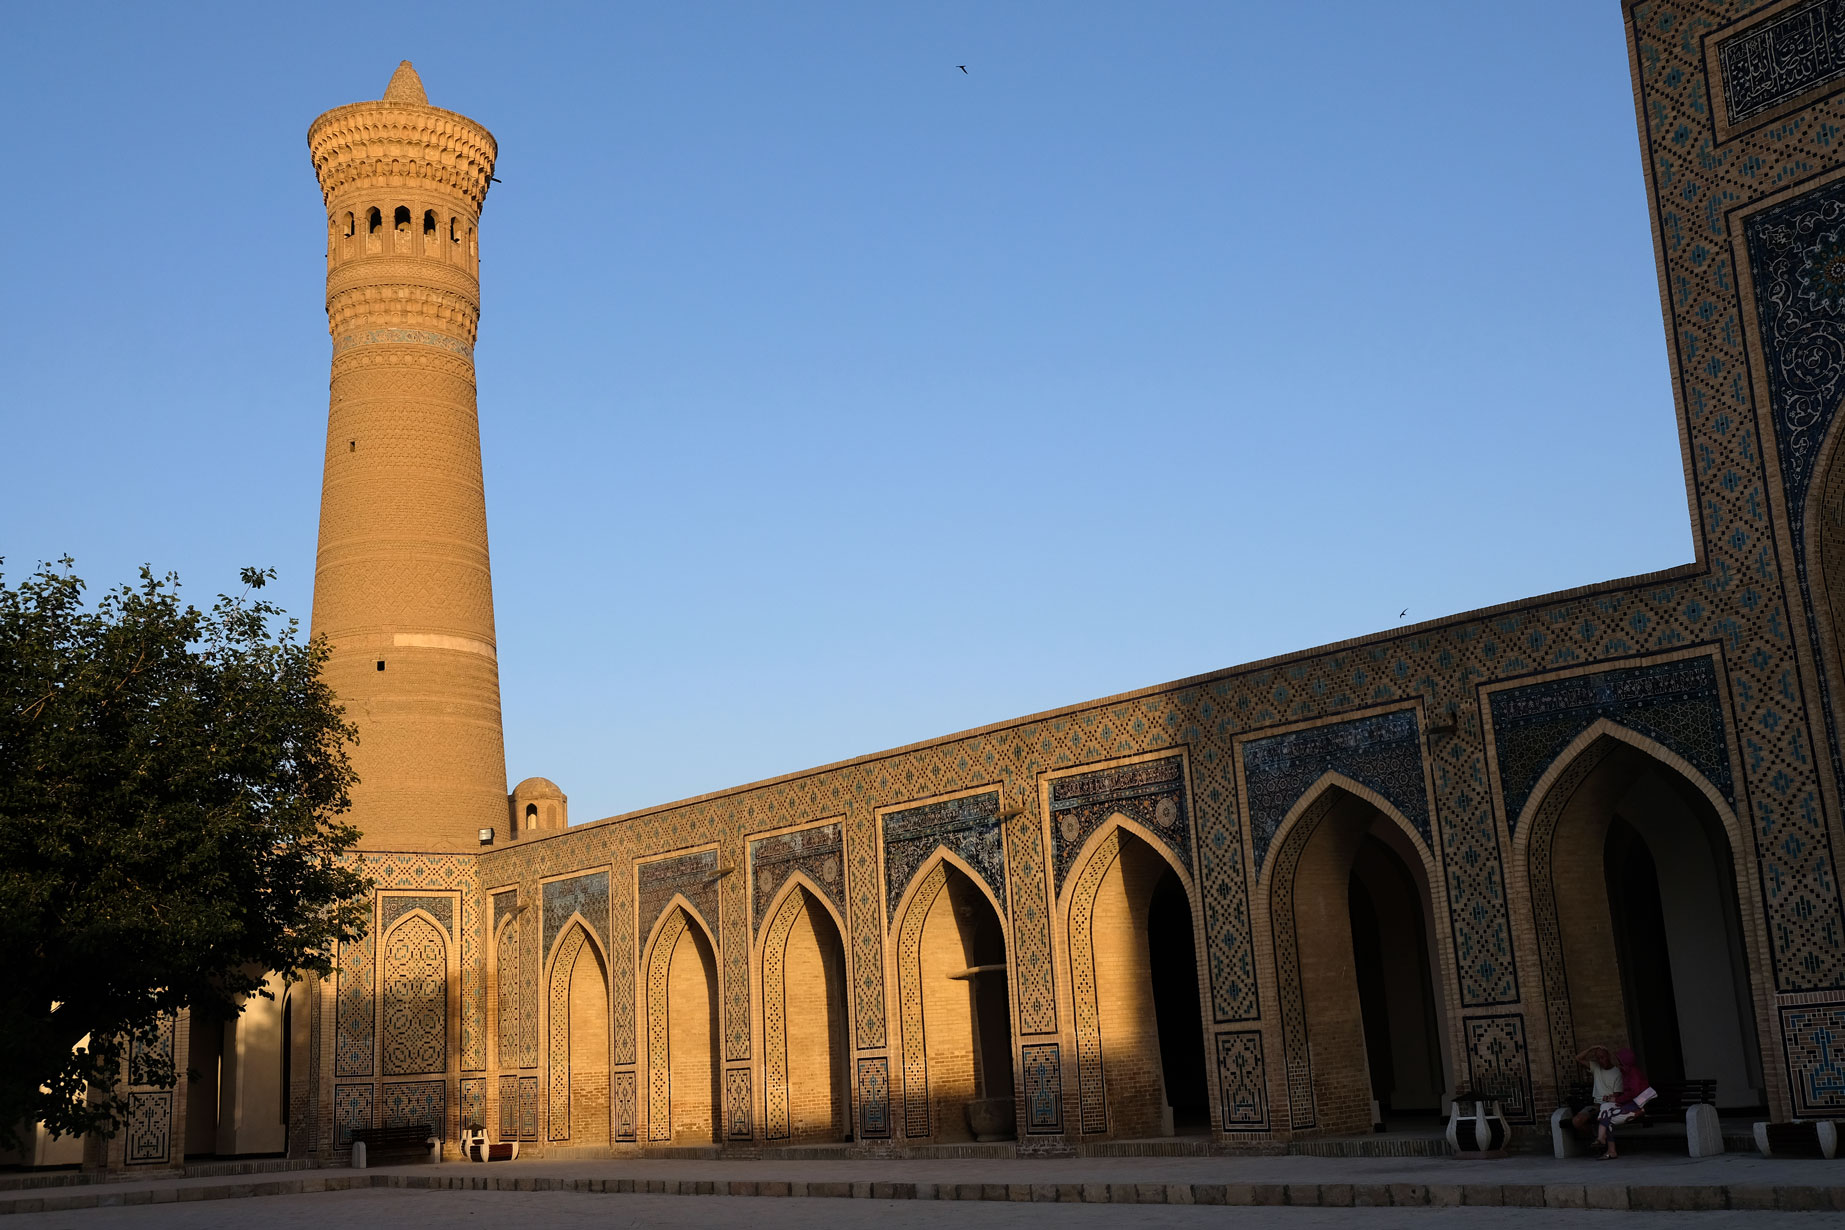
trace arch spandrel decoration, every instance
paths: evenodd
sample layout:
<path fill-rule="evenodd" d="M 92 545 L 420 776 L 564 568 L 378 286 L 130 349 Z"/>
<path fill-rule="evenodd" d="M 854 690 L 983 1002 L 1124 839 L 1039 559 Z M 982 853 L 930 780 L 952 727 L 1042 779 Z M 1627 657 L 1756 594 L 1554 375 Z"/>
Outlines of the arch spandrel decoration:
<path fill-rule="evenodd" d="M 1003 904 L 1006 872 L 1002 830 L 1000 791 L 996 788 L 885 813 L 881 818 L 887 909 L 893 918 L 898 904 L 911 881 L 939 847 L 957 855 Z"/>
<path fill-rule="evenodd" d="M 1375 791 L 1400 813 L 1427 846 L 1433 845 L 1421 730 L 1415 709 L 1399 709 L 1243 741 L 1239 746 L 1257 875 L 1261 873 L 1269 848 L 1290 810 L 1326 772 L 1336 772 Z"/>
<path fill-rule="evenodd" d="M 675 896 L 681 897 L 706 926 L 715 957 L 719 953 L 718 940 L 720 922 L 718 884 L 722 877 L 719 850 L 712 848 L 641 863 L 637 869 L 639 926 L 643 936 L 658 923 Z"/>
<path fill-rule="evenodd" d="M 562 879 L 546 881 L 542 886 L 542 903 L 543 926 L 540 952 L 550 952 L 557 936 L 573 915 L 579 915 L 592 930 L 606 952 L 610 943 L 609 914 L 609 871 L 599 870 Z"/>
<path fill-rule="evenodd" d="M 423 911 L 416 909 L 403 917 L 385 937 L 383 969 L 384 1075 L 410 1075 L 445 1071 L 447 1064 L 447 941 L 443 929 Z"/>
<path fill-rule="evenodd" d="M 1176 755 L 1052 778 L 1050 784 L 1051 841 L 1055 871 L 1054 894 L 1059 894 L 1090 836 L 1116 814 L 1125 816 L 1173 853 L 1188 876 L 1194 871 L 1191 844 L 1192 817 L 1185 785 L 1184 760 Z"/>
<path fill-rule="evenodd" d="M 846 911 L 843 827 L 842 822 L 835 821 L 804 829 L 752 839 L 748 843 L 751 872 L 751 908 L 752 932 L 760 930 L 766 920 L 766 912 L 788 877 L 796 872 L 802 872 L 841 914 Z"/>
<path fill-rule="evenodd" d="M 1735 803 L 1721 694 L 1712 656 L 1700 654 L 1661 663 L 1584 673 L 1489 693 L 1493 740 L 1508 826 L 1514 830 L 1542 776 L 1582 731 L 1603 719 L 1631 729 L 1682 757 L 1716 787 L 1726 802 Z"/>

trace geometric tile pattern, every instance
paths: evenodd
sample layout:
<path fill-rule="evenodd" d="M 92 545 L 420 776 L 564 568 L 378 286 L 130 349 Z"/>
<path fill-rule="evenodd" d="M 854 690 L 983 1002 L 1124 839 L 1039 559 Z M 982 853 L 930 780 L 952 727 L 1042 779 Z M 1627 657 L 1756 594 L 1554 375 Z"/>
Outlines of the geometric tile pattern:
<path fill-rule="evenodd" d="M 863 1139 L 888 1139 L 891 1135 L 889 1062 L 886 1056 L 859 1057 L 857 1064 L 857 1090 L 859 1106 L 859 1136 Z"/>
<path fill-rule="evenodd" d="M 879 893 L 877 824 L 869 813 L 863 813 L 848 821 L 846 843 L 850 904 L 847 912 L 850 935 L 848 941 L 854 990 L 854 1014 L 857 1046 L 864 1048 L 885 1046 L 886 995 L 883 958 L 885 933 Z"/>
<path fill-rule="evenodd" d="M 1016 1007 L 1020 1033 L 1053 1033 L 1058 1026 L 1051 940 L 1051 910 L 1049 896 L 1052 890 L 1044 871 L 1045 854 L 1040 823 L 1034 816 L 1023 814 L 1005 828 L 1007 860 L 1012 888 L 1010 904 L 1015 980 L 1009 990 Z M 1029 809 L 1036 809 L 1037 798 L 1027 795 Z"/>
<path fill-rule="evenodd" d="M 523 1077 L 519 1078 L 518 1104 L 519 1108 L 519 1139 L 534 1141 L 539 1140 L 539 1081 L 537 1077 Z"/>
<path fill-rule="evenodd" d="M 1227 1132 L 1246 1131 L 1264 1131 L 1268 1129 L 1266 1073 L 1264 1069 L 1261 1031 L 1220 1032 L 1216 1037 L 1216 1068 L 1220 1099 L 1222 1129 Z"/>
<path fill-rule="evenodd" d="M 883 817 L 883 830 L 887 907 L 892 912 L 915 873 L 939 845 L 961 856 L 983 878 L 998 900 L 1005 900 L 1005 871 L 1000 825 L 1000 793 L 994 790 L 886 813 Z"/>
<path fill-rule="evenodd" d="M 367 1076 L 372 1073 L 375 1044 L 376 1014 L 373 992 L 374 967 L 372 934 L 369 930 L 363 938 L 341 944 L 337 977 L 335 1072 L 337 1076 Z"/>
<path fill-rule="evenodd" d="M 533 998 L 529 964 L 523 958 L 520 941 L 522 919 L 514 916 L 499 922 L 496 943 L 498 1029 L 497 1052 L 499 1066 L 504 1069 L 525 1066 L 524 1059 L 529 1050 L 527 1036 L 531 1029 L 530 1011 Z"/>
<path fill-rule="evenodd" d="M 618 1141 L 632 1141 L 636 1140 L 637 1090 L 636 1072 L 630 1070 L 615 1072 L 612 1077 L 611 1091 L 612 1115 L 614 1126 L 614 1138 Z"/>
<path fill-rule="evenodd" d="M 172 1118 L 172 1093 L 168 1091 L 129 1093 L 126 1132 L 126 1162 L 130 1165 L 161 1164 L 168 1162 L 171 1156 Z"/>
<path fill-rule="evenodd" d="M 402 915 L 419 908 L 432 915 L 446 932 L 453 934 L 454 899 L 450 896 L 381 894 L 379 930 L 380 934 L 388 933 Z"/>
<path fill-rule="evenodd" d="M 1654 739 L 1684 757 L 1729 799 L 1734 799 L 1718 683 L 1711 657 L 1701 655 L 1658 664 L 1577 675 L 1490 693 L 1494 740 L 1509 829 L 1515 827 L 1537 782 L 1567 745 L 1597 720 L 1605 718 Z"/>
<path fill-rule="evenodd" d="M 383 968 L 384 1071 L 386 1075 L 420 1074 L 445 1071 L 447 1064 L 447 949 L 442 932 L 425 915 L 412 914 L 386 935 Z"/>
<path fill-rule="evenodd" d="M 1103 881 L 1120 856 L 1122 829 L 1114 827 L 1102 838 L 1085 864 L 1073 888 L 1069 908 L 1069 945 L 1076 1027 L 1080 1118 L 1082 1133 L 1100 1133 L 1108 1130 L 1101 1033 L 1098 977 L 1095 965 L 1092 928 L 1094 901 Z"/>
<path fill-rule="evenodd" d="M 498 1139 L 503 1140 L 519 1139 L 518 1091 L 519 1079 L 518 1075 L 501 1075 L 498 1079 L 499 1113 L 499 1128 Z"/>
<path fill-rule="evenodd" d="M 131 1085 L 141 1086 L 153 1084 L 154 1068 L 173 1063 L 176 1014 L 162 1013 L 156 1017 L 150 1025 L 129 1035 L 128 1079 Z"/>
<path fill-rule="evenodd" d="M 1804 110 L 1717 140 L 1703 39 L 1692 31 L 1714 30 L 1734 19 L 1734 6 L 1707 0 L 1663 0 L 1632 16 L 1642 120 L 1675 369 L 1701 553 L 1699 575 L 1674 588 L 1673 598 L 1593 622 L 1645 635 L 1635 653 L 1716 640 L 1724 655 L 1725 723 L 1740 750 L 1745 777 L 1737 796 L 1746 800 L 1756 848 L 1759 898 L 1765 903 L 1771 977 L 1781 993 L 1845 987 L 1845 919 L 1830 832 L 1836 820 L 1820 787 L 1817 748 L 1832 749 L 1818 704 L 1801 696 L 1802 655 L 1813 653 L 1811 624 L 1788 604 L 1798 589 L 1799 559 L 1770 491 L 1799 473 L 1775 468 L 1781 433 L 1805 411 L 1784 399 L 1832 380 L 1836 267 L 1820 255 L 1824 218 L 1788 249 L 1787 284 L 1800 298 L 1745 303 L 1745 286 L 1780 280 L 1774 268 L 1754 269 L 1775 245 L 1773 231 L 1801 213 L 1797 199 L 1748 217 L 1741 225 L 1753 273 L 1745 279 L 1734 266 L 1732 224 L 1749 204 L 1839 166 L 1840 94 L 1816 98 Z M 1781 311 L 1795 312 L 1811 328 L 1809 345 Z M 1751 358 L 1750 341 L 1760 340 L 1765 370 Z M 1767 404 L 1757 404 L 1755 380 L 1767 382 Z M 1813 251 L 1815 263 L 1794 265 L 1796 251 Z M 1744 37 L 1754 23 L 1725 33 Z"/>
<path fill-rule="evenodd" d="M 1022 1086 L 1025 1094 L 1027 1131 L 1031 1134 L 1060 1134 L 1063 1130 L 1060 1045 L 1053 1042 L 1028 1044 L 1021 1047 Z"/>
<path fill-rule="evenodd" d="M 437 1139 L 448 1139 L 446 1112 L 446 1086 L 442 1080 L 388 1083 L 381 1086 L 381 1127 L 392 1128 L 426 1124 Z"/>
<path fill-rule="evenodd" d="M 1520 1013 L 1466 1017 L 1463 1023 L 1469 1091 L 1501 1099 L 1507 1120 L 1515 1123 L 1531 1123 L 1536 1119 L 1523 1017 Z"/>
<path fill-rule="evenodd" d="M 1845 1002 L 1781 1006 L 1780 1019 L 1783 1042 L 1789 1061 L 1789 1074 L 1796 1116 L 1837 1116 L 1845 1107 Z"/>
<path fill-rule="evenodd" d="M 1829 82 L 1845 76 L 1845 0 L 1805 0 L 1718 43 L 1718 57 L 1728 122 L 1735 124 L 1772 109 Z"/>
<path fill-rule="evenodd" d="M 650 930 L 675 894 L 684 896 L 717 940 L 719 922 L 717 885 L 720 866 L 718 850 L 710 849 L 685 855 L 642 863 L 639 868 L 639 924 L 643 935 Z"/>
<path fill-rule="evenodd" d="M 485 1077 L 461 1078 L 459 1085 L 460 1109 L 460 1126 L 464 1129 L 482 1129 L 486 1128 L 487 1104 L 487 1082 Z"/>
<path fill-rule="evenodd" d="M 542 886 L 543 934 L 541 952 L 548 954 L 556 937 L 573 914 L 580 914 L 603 942 L 605 951 L 610 941 L 609 920 L 609 873 L 605 870 L 561 880 L 546 881 Z"/>
<path fill-rule="evenodd" d="M 344 1148 L 350 1145 L 356 1130 L 373 1127 L 373 1086 L 369 1084 L 335 1085 L 334 1094 L 334 1115 L 337 1132 L 337 1147 Z"/>
<path fill-rule="evenodd" d="M 736 1140 L 748 1140 L 752 1138 L 752 1116 L 751 1071 L 746 1068 L 731 1068 L 724 1071 L 724 1099 L 728 1139 Z"/>
<path fill-rule="evenodd" d="M 1289 809 L 1326 771 L 1335 771 L 1374 790 L 1391 803 L 1428 843 L 1432 839 L 1419 724 L 1415 710 L 1405 709 L 1316 726 L 1242 743 L 1241 750 L 1257 868 L 1264 862 L 1268 847 Z"/>
<path fill-rule="evenodd" d="M 842 825 L 835 821 L 814 827 L 752 840 L 749 844 L 752 892 L 752 926 L 760 929 L 764 913 L 790 872 L 800 871 L 843 912 L 845 911 Z"/>
<path fill-rule="evenodd" d="M 946 884 L 946 860 L 935 861 L 911 898 L 901 922 L 898 943 L 899 980 L 905 1136 L 920 1137 L 930 1135 L 930 1114 L 920 966 L 922 930 L 930 909 Z"/>
<path fill-rule="evenodd" d="M 1128 817 L 1169 847 L 1188 871 L 1192 869 L 1188 809 L 1184 799 L 1183 759 L 1175 756 L 1073 775 L 1056 777 L 1051 780 L 1051 840 L 1055 865 L 1054 890 L 1060 892 L 1084 843 L 1097 827 L 1115 813 Z"/>

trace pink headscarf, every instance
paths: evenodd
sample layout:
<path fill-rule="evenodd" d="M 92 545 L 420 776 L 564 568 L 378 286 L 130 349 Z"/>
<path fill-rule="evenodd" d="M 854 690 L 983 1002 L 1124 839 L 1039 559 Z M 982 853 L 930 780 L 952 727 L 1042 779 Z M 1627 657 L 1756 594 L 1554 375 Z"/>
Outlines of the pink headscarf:
<path fill-rule="evenodd" d="M 1624 1099 L 1631 1101 L 1650 1086 L 1650 1082 L 1642 1069 L 1638 1066 L 1636 1053 L 1631 1049 L 1624 1047 L 1618 1051 L 1616 1058 L 1622 1072 Z"/>

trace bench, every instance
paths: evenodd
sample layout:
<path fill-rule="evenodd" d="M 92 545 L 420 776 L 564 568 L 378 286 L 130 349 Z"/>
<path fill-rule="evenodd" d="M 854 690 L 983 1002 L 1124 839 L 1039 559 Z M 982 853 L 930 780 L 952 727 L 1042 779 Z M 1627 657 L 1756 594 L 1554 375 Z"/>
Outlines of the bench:
<path fill-rule="evenodd" d="M 515 1140 L 491 1142 L 483 1129 L 464 1130 L 462 1145 L 463 1154 L 467 1159 L 478 1163 L 516 1160 L 519 1154 L 519 1142 Z"/>
<path fill-rule="evenodd" d="M 1641 1115 L 1617 1128 L 1617 1138 L 1624 1140 L 1639 1134 L 1642 1138 L 1682 1116 L 1687 1143 L 1687 1156 L 1696 1157 L 1709 1156 L 1724 1152 L 1721 1126 L 1714 1103 L 1717 1082 L 1715 1078 L 1689 1078 L 1680 1082 L 1656 1082 L 1653 1086 L 1658 1096 L 1651 1100 Z M 1585 1083 L 1568 1088 L 1564 1102 L 1551 1115 L 1553 1154 L 1559 1158 L 1581 1155 L 1583 1143 L 1575 1134 L 1570 1123 L 1577 1109 L 1593 1104 L 1590 1086 Z"/>
<path fill-rule="evenodd" d="M 353 1134 L 353 1167 L 358 1168 L 398 1161 L 439 1161 L 440 1142 L 429 1123 L 393 1127 L 357 1129 Z"/>

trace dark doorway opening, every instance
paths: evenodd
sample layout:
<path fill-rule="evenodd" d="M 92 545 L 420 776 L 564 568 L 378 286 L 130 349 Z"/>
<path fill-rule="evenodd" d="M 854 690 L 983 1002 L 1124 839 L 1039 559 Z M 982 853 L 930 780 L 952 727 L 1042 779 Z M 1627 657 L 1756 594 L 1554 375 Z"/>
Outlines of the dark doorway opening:
<path fill-rule="evenodd" d="M 1615 947 L 1622 978 L 1629 1033 L 1642 1067 L 1652 1079 L 1675 1083 L 1683 1081 L 1686 1073 L 1669 953 L 1669 940 L 1656 864 L 1644 840 L 1631 824 L 1617 816 L 1610 822 L 1605 845 L 1604 865 Z"/>
<path fill-rule="evenodd" d="M 1152 986 L 1163 1078 L 1175 1135 L 1209 1134 L 1211 1127 L 1192 912 L 1185 890 L 1177 875 L 1168 868 L 1156 884 L 1149 903 L 1147 932 Z"/>
<path fill-rule="evenodd" d="M 1440 1026 L 1436 1007 L 1422 892 L 1411 870 L 1396 851 L 1372 834 L 1360 842 L 1347 886 L 1353 955 L 1372 1096 L 1387 1126 L 1440 1115 L 1444 1081 L 1440 1050 Z"/>

